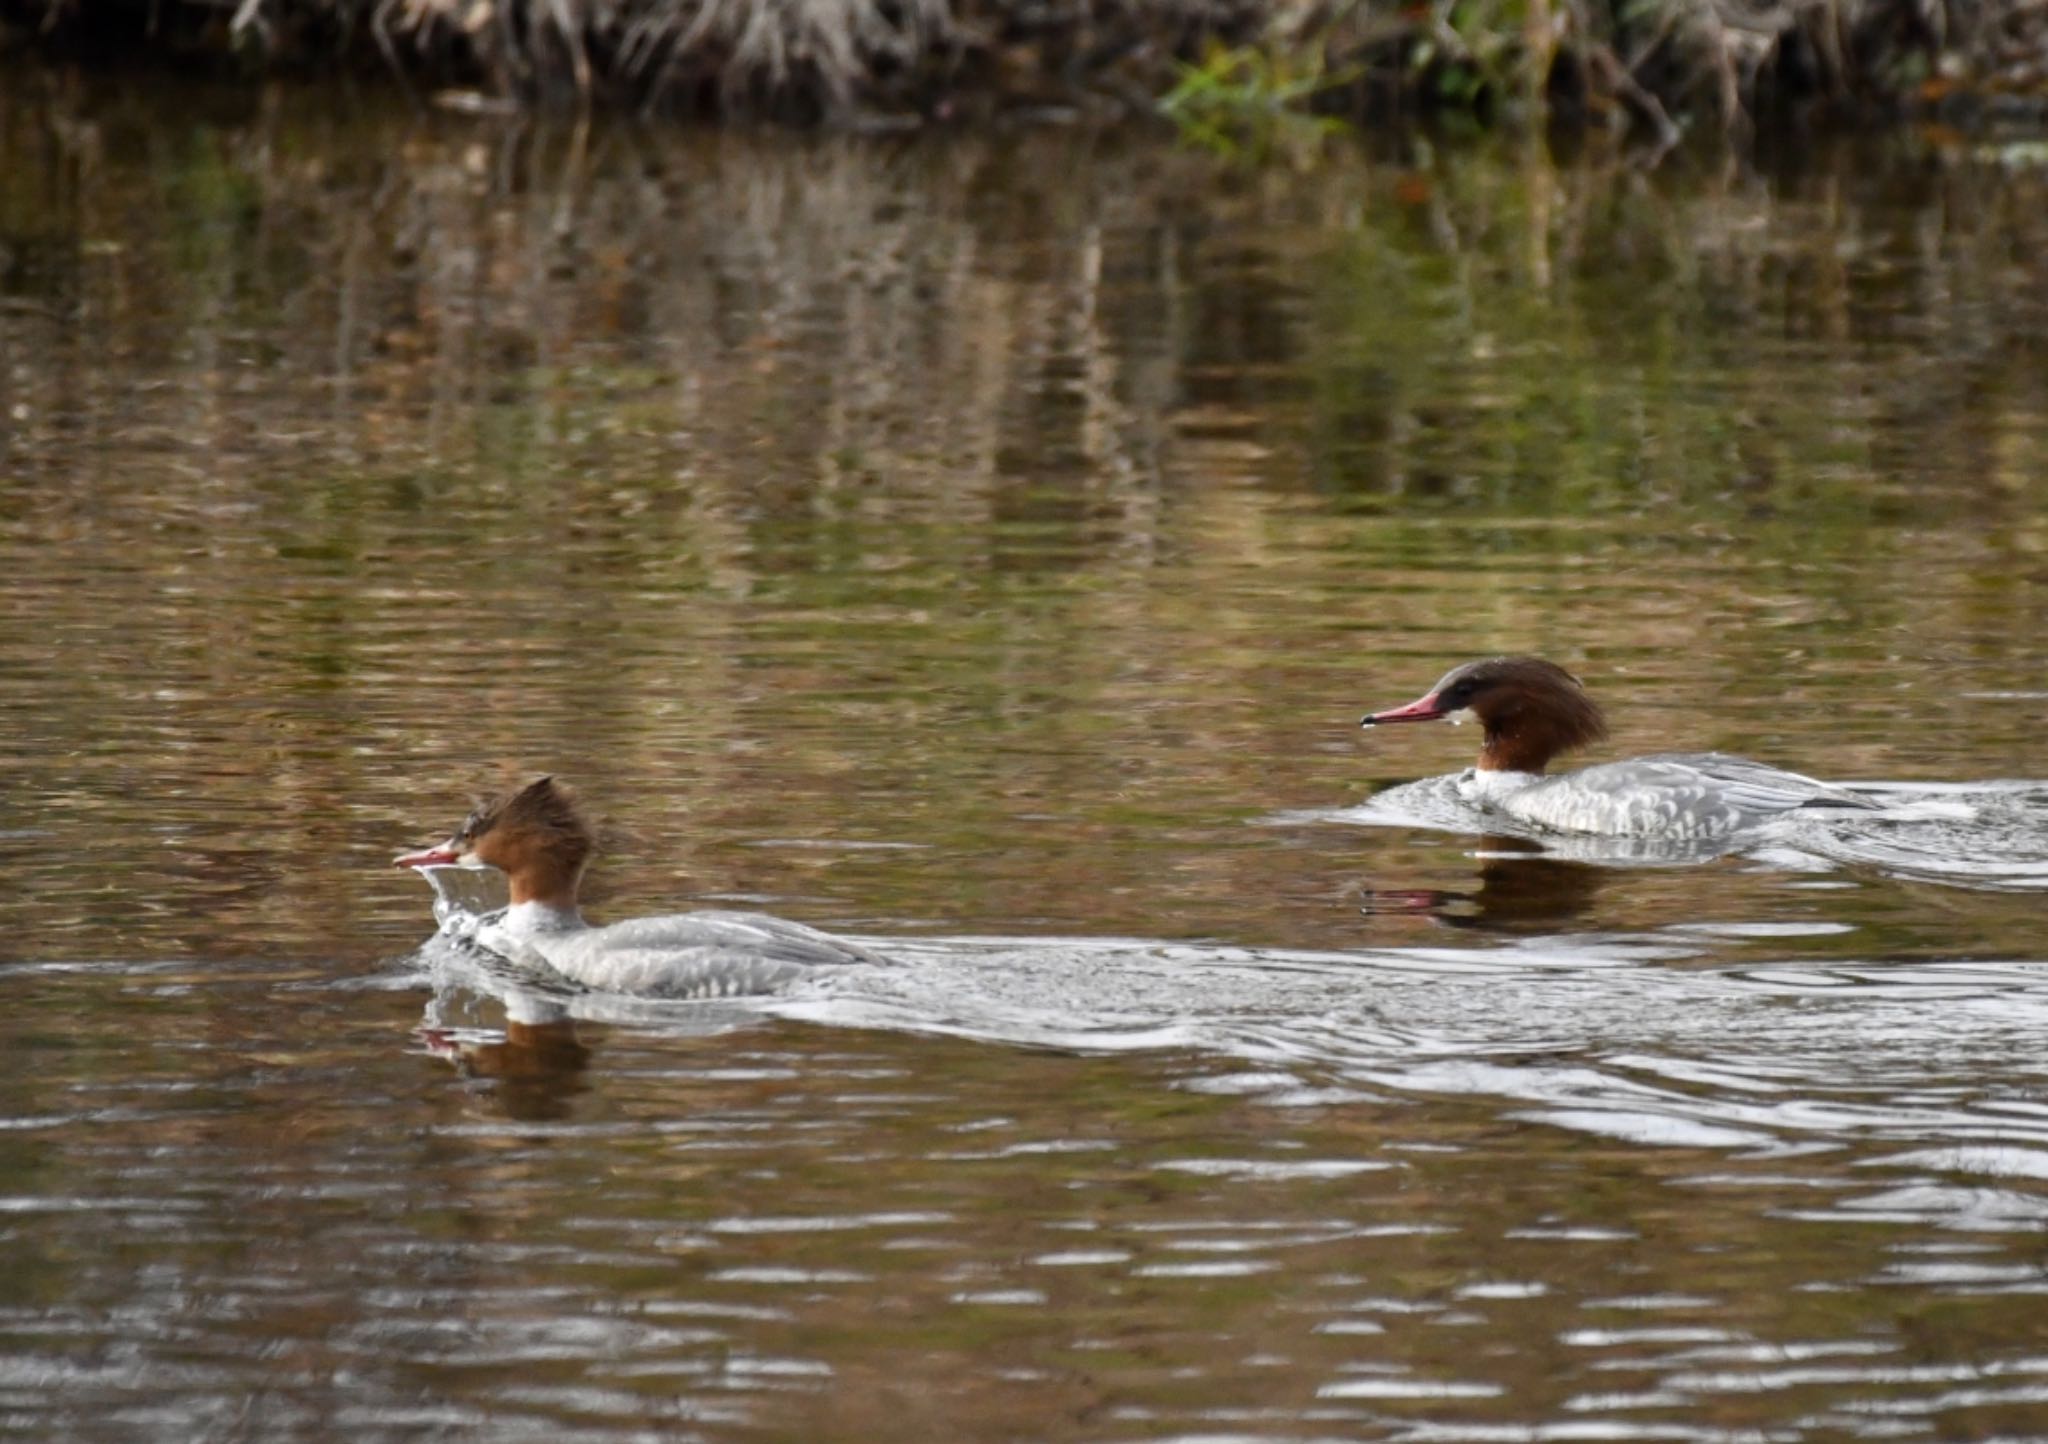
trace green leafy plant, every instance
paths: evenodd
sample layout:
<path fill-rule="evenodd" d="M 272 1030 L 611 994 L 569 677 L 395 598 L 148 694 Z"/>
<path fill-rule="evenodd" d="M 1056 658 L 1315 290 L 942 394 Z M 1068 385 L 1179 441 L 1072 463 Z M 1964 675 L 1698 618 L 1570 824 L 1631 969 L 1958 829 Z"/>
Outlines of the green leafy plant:
<path fill-rule="evenodd" d="M 1248 149 L 1266 150 L 1291 137 L 1315 137 L 1343 128 L 1342 123 L 1330 117 L 1313 115 L 1307 108 L 1316 93 L 1343 85 L 1355 77 L 1353 72 L 1328 70 L 1319 48 L 1292 55 L 1279 55 L 1251 46 L 1230 47 L 1216 45 L 1199 64 L 1181 64 L 1177 84 L 1158 103 L 1159 111 L 1177 125 L 1184 137 L 1228 155 Z"/>

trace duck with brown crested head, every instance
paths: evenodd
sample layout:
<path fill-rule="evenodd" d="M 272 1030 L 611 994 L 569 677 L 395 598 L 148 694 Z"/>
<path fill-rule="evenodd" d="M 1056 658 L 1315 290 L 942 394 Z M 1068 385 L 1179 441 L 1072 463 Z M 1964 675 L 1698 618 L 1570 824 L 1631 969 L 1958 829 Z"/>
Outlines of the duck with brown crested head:
<path fill-rule="evenodd" d="M 1467 801 L 1535 826 L 1563 832 L 1686 840 L 1720 839 L 1799 808 L 1876 809 L 1874 801 L 1799 774 L 1717 752 L 1660 754 L 1593 766 L 1553 778 L 1544 774 L 1554 758 L 1607 737 L 1604 714 L 1576 677 L 1553 663 L 1531 656 L 1501 656 L 1456 666 L 1414 703 L 1364 716 L 1361 726 L 1474 718 L 1484 727 L 1477 766 L 1458 780 L 1458 791 Z"/>
<path fill-rule="evenodd" d="M 451 866 L 496 868 L 507 875 L 511 906 L 476 930 L 474 941 L 516 962 L 539 963 L 591 989 L 650 997 L 681 998 L 733 997 L 773 992 L 820 966 L 886 961 L 865 949 L 816 929 L 764 914 L 713 910 L 653 917 L 593 927 L 582 918 L 578 897 L 583 874 L 595 850 L 595 837 L 571 790 L 548 776 L 475 809 L 447 842 L 396 858 L 397 866 L 420 869 Z"/>

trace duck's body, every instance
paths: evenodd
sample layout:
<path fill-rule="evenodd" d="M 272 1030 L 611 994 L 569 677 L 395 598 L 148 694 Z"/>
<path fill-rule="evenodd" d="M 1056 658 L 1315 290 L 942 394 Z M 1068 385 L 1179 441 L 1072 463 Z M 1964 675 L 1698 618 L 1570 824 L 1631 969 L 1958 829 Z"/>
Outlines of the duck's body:
<path fill-rule="evenodd" d="M 1537 827 L 1571 833 L 1692 840 L 1724 838 L 1800 808 L 1872 809 L 1877 805 L 1835 786 L 1747 759 L 1716 753 L 1661 754 L 1588 767 L 1556 778 L 1544 774 L 1555 755 L 1606 736 L 1604 716 L 1576 680 L 1549 662 L 1527 657 L 1501 657 L 1457 667 L 1414 704 L 1365 716 L 1362 725 L 1451 719 L 1469 713 L 1484 725 L 1485 737 L 1477 766 L 1457 780 L 1458 794 L 1474 804 Z"/>
<path fill-rule="evenodd" d="M 1460 794 L 1508 816 L 1554 831 L 1630 837 L 1664 837 L 1681 841 L 1724 838 L 1792 810 L 1811 807 L 1871 808 L 1872 803 L 1803 775 L 1721 753 L 1673 753 L 1597 765 L 1553 778 L 1537 774 L 1475 771 L 1460 783 Z"/>
<path fill-rule="evenodd" d="M 507 873 L 512 906 L 480 922 L 469 935 L 479 944 L 519 963 L 539 963 L 590 989 L 651 997 L 678 998 L 732 997 L 777 991 L 816 967 L 882 961 L 876 954 L 816 929 L 764 914 L 712 911 L 649 917 L 594 928 L 585 921 L 576 900 L 581 875 L 593 849 L 591 833 L 566 789 L 544 777 L 529 787 L 477 810 L 447 843 L 396 859 L 404 867 L 491 866 Z"/>
<path fill-rule="evenodd" d="M 575 911 L 565 912 L 534 901 L 515 905 L 477 930 L 476 941 L 513 960 L 536 960 L 587 987 L 610 992 L 674 998 L 732 997 L 774 992 L 819 966 L 880 961 L 874 954 L 816 929 L 761 913 L 709 911 L 651 917 L 592 927 Z"/>

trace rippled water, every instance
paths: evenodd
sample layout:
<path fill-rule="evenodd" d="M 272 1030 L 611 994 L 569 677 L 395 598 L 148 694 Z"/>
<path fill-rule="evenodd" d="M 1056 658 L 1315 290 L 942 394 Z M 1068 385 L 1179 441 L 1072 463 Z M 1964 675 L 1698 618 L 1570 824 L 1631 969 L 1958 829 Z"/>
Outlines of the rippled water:
<path fill-rule="evenodd" d="M 504 129 L 347 96 L 112 89 L 0 71 L 0 810 L 1 1429 L 38 1438 L 1831 1440 L 2047 1437 L 2048 883 L 2048 183 L 2027 155 L 1904 135 L 1759 174 L 1700 160 L 1346 145 L 1253 172 L 1136 138 L 1065 134 L 884 143 Z M 389 857 L 447 832 L 477 792 L 546 769 L 575 781 L 605 824 L 592 913 L 755 906 L 859 936 L 890 956 L 758 1005 L 652 1004 L 569 990 L 435 940 L 427 890 Z M 1359 712 L 1405 701 L 1461 658 L 1534 649 L 1586 675 L 1616 724 L 1608 756 L 1719 747 L 1860 787 L 1883 814 L 1795 822 L 1731 849 L 1677 851 L 1501 831 L 1435 782 L 1470 762 L 1470 730 L 1357 731 Z"/>

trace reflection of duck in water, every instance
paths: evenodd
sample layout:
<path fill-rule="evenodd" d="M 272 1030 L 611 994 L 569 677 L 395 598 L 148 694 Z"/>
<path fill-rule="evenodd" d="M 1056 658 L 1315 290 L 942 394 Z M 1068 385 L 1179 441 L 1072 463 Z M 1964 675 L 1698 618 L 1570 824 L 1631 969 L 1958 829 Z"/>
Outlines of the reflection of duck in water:
<path fill-rule="evenodd" d="M 580 1078 L 588 1066 L 592 1050 L 578 1038 L 574 1021 L 564 1017 L 542 1022 L 507 1021 L 501 1036 L 480 1036 L 468 1029 L 425 1024 L 414 1033 L 428 1053 L 450 1060 L 465 1077 L 492 1080 L 510 1116 L 521 1119 L 551 1119 L 566 1116 L 568 1099 L 583 1089 Z"/>
<path fill-rule="evenodd" d="M 762 914 L 714 911 L 644 918 L 594 928 L 583 920 L 577 900 L 582 874 L 594 849 L 593 835 L 568 789 L 546 777 L 477 809 L 446 843 L 395 859 L 402 867 L 489 866 L 507 874 L 511 905 L 501 914 L 480 920 L 474 941 L 516 962 L 538 962 L 591 989 L 661 998 L 714 998 L 771 992 L 820 966 L 884 961 L 866 950 L 810 927 Z"/>
<path fill-rule="evenodd" d="M 1545 855 L 1526 840 L 1498 837 L 1483 838 L 1476 888 L 1468 889 L 1374 889 L 1365 891 L 1361 911 L 1370 916 L 1421 915 L 1448 927 L 1510 932 L 1531 929 L 1546 932 L 1587 912 L 1593 904 L 1610 874 L 1593 865 Z"/>
<path fill-rule="evenodd" d="M 1686 840 L 1723 838 L 1799 808 L 1876 809 L 1877 803 L 1802 775 L 1720 753 L 1661 754 L 1594 766 L 1553 778 L 1542 775 L 1554 757 L 1607 736 L 1603 713 L 1576 679 L 1559 667 L 1537 658 L 1510 656 L 1465 664 L 1448 673 L 1418 701 L 1363 717 L 1362 726 L 1476 717 L 1485 729 L 1477 766 L 1456 780 L 1465 801 L 1539 827 L 1573 833 Z"/>

